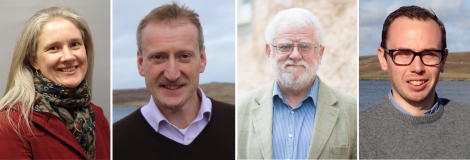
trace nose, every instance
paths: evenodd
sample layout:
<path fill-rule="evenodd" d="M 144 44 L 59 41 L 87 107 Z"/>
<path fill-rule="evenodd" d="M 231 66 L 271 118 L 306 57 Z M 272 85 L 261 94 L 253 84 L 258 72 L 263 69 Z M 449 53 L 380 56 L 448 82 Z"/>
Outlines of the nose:
<path fill-rule="evenodd" d="M 76 57 L 75 56 L 70 49 L 71 48 L 65 47 L 63 47 L 62 52 L 61 60 L 64 62 L 69 62 L 75 60 Z"/>
<path fill-rule="evenodd" d="M 300 52 L 299 51 L 298 46 L 294 46 L 292 53 L 289 54 L 289 58 L 293 60 L 294 61 L 298 61 L 302 59 L 302 56 Z"/>
<path fill-rule="evenodd" d="M 415 56 L 414 56 L 413 60 L 409 67 L 410 71 L 414 73 L 420 73 L 424 72 L 424 65 L 421 60 L 419 56 L 417 55 Z"/>
<path fill-rule="evenodd" d="M 180 77 L 180 73 L 181 74 L 176 61 L 176 57 L 175 59 L 173 55 L 168 61 L 166 65 L 165 71 L 164 73 L 164 77 L 170 81 L 175 81 Z"/>

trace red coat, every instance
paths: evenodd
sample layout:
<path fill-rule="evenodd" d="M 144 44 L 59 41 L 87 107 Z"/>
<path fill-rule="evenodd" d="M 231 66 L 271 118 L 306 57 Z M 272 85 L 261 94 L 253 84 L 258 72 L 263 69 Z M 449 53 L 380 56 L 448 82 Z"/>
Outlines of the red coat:
<path fill-rule="evenodd" d="M 44 112 L 38 112 L 34 111 L 32 117 L 34 123 L 32 126 L 34 137 L 23 122 L 20 128 L 20 134 L 24 135 L 24 139 L 20 138 L 6 120 L 5 110 L 0 113 L 0 159 L 88 159 L 83 149 L 71 132 L 62 122 L 58 117 Z M 103 110 L 99 107 L 91 103 L 92 106 L 95 112 L 95 141 L 96 151 L 94 159 L 110 159 L 110 131 L 109 124 L 103 113 Z M 10 115 L 16 124 L 20 116 L 19 112 L 10 110 Z"/>

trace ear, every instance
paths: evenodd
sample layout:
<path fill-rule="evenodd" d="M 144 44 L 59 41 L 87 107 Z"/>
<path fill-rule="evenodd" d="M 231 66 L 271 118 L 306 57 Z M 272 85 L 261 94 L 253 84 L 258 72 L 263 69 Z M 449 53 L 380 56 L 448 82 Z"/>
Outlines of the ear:
<path fill-rule="evenodd" d="M 268 44 L 266 44 L 265 49 L 266 55 L 267 53 L 268 58 L 271 56 L 271 52 L 270 45 Z"/>
<path fill-rule="evenodd" d="M 137 62 L 138 66 L 139 74 L 144 77 L 145 75 L 145 73 L 143 67 L 143 54 L 139 52 L 141 51 L 137 50 Z"/>
<path fill-rule="evenodd" d="M 444 72 L 444 68 L 445 64 L 448 54 L 448 49 L 446 49 L 445 52 L 445 56 L 443 58 L 441 63 L 439 67 L 440 67 L 440 72 L 443 73 Z"/>
<path fill-rule="evenodd" d="M 381 68 L 383 71 L 387 71 L 387 62 L 384 52 L 383 48 L 379 47 L 377 51 L 377 54 Z"/>
<path fill-rule="evenodd" d="M 319 64 L 321 64 L 322 57 L 324 52 L 325 48 L 324 46 L 320 46 L 319 60 Z"/>
<path fill-rule="evenodd" d="M 27 56 L 27 57 L 31 65 L 37 70 L 39 70 L 39 67 L 37 61 L 37 57 L 36 56 L 28 55 Z"/>
<path fill-rule="evenodd" d="M 206 61 L 207 63 L 206 59 L 205 46 L 204 44 L 203 46 L 200 53 L 200 71 L 198 72 L 202 73 L 204 72 L 206 65 Z"/>

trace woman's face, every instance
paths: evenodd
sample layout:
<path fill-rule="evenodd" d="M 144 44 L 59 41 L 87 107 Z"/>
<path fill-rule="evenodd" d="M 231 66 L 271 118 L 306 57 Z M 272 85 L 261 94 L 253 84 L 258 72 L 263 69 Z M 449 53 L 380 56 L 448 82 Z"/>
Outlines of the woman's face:
<path fill-rule="evenodd" d="M 68 88 L 75 88 L 82 82 L 87 72 L 87 56 L 84 42 L 83 42 L 80 30 L 70 21 L 64 18 L 53 18 L 47 22 L 43 27 L 38 38 L 36 56 L 32 57 L 28 57 L 30 62 L 35 69 L 40 71 L 46 78 L 55 83 L 61 84 Z"/>

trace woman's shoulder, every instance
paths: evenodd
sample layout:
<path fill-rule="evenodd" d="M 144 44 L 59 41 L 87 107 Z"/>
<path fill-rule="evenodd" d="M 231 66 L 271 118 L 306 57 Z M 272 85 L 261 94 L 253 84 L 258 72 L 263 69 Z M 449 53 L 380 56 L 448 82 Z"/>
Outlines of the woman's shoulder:
<path fill-rule="evenodd" d="M 102 114 L 103 114 L 103 109 L 102 108 L 98 106 L 93 103 L 90 102 L 90 104 L 95 112 L 95 114 L 99 114 L 97 113 Z"/>

